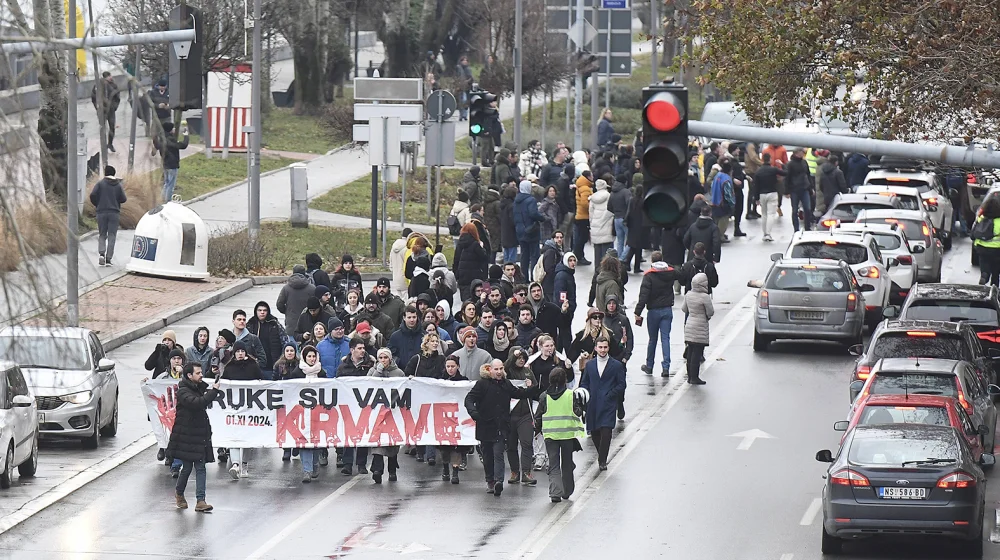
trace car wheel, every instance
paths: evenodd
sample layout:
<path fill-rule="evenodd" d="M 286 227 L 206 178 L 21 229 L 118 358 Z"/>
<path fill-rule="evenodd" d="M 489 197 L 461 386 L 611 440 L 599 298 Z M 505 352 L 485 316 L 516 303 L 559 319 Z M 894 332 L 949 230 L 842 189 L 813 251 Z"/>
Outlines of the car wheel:
<path fill-rule="evenodd" d="M 11 442 L 8 447 L 6 454 L 5 463 L 3 471 L 0 475 L 0 488 L 7 489 L 11 486 L 13 478 L 14 448 L 13 442 Z"/>
<path fill-rule="evenodd" d="M 829 535 L 823 526 L 822 530 L 821 551 L 824 555 L 839 555 L 842 551 L 843 543 L 843 539 Z"/>
<path fill-rule="evenodd" d="M 106 437 L 114 437 L 117 433 L 119 409 L 117 394 L 116 397 L 112 417 L 107 426 L 101 428 L 100 435 Z"/>
<path fill-rule="evenodd" d="M 953 237 L 951 233 L 949 233 L 942 238 L 942 243 L 945 251 L 951 251 L 953 244 Z"/>
<path fill-rule="evenodd" d="M 959 549 L 965 557 L 978 559 L 983 557 L 984 551 L 984 542 L 983 538 L 984 528 L 983 517 L 981 516 L 976 538 L 959 543 L 960 545 Z M 985 503 L 982 507 L 985 516 Z"/>
<path fill-rule="evenodd" d="M 83 439 L 82 444 L 85 449 L 95 449 L 99 447 L 100 439 L 100 427 L 101 405 L 99 401 L 94 420 L 93 430 L 92 434 Z"/>
<path fill-rule="evenodd" d="M 753 347 L 754 352 L 763 352 L 767 351 L 771 340 L 767 337 L 758 333 L 756 329 L 754 330 Z"/>
<path fill-rule="evenodd" d="M 36 431 L 30 455 L 27 461 L 18 466 L 19 476 L 27 478 L 34 477 L 37 471 L 38 461 L 38 449 L 39 437 Z"/>

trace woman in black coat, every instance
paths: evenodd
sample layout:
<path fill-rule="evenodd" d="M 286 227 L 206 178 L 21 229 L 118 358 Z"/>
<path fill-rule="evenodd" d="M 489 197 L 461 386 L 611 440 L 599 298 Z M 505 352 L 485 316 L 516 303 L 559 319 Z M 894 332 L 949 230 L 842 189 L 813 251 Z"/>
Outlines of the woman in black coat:
<path fill-rule="evenodd" d="M 215 400 L 219 387 L 218 381 L 210 388 L 203 380 L 203 374 L 198 363 L 189 363 L 184 367 L 182 380 L 178 383 L 175 400 L 176 404 L 176 413 L 167 448 L 167 456 L 181 461 L 181 469 L 175 488 L 176 505 L 180 509 L 187 509 L 187 503 L 183 493 L 192 470 L 196 472 L 196 512 L 207 512 L 213 509 L 205 500 L 207 475 L 205 465 L 214 461 L 212 450 L 212 430 L 206 409 Z"/>
<path fill-rule="evenodd" d="M 440 349 L 440 337 L 434 333 L 429 333 L 424 335 L 421 345 L 421 351 L 412 357 L 406 365 L 403 372 L 409 377 L 417 377 L 439 379 L 444 377 L 444 368 L 445 358 Z"/>
<path fill-rule="evenodd" d="M 489 263 L 489 253 L 481 246 L 478 231 L 475 225 L 470 222 L 462 227 L 456 246 L 453 261 L 453 268 L 459 288 L 462 301 L 469 300 L 471 292 L 471 285 L 474 280 L 486 280 Z"/>
<path fill-rule="evenodd" d="M 431 261 L 426 252 L 412 260 L 413 268 L 413 274 L 408 289 L 408 293 L 409 297 L 417 297 L 422 294 L 430 292 L 430 280 L 429 273 L 431 266 Z"/>
<path fill-rule="evenodd" d="M 513 215 L 514 201 L 518 192 L 517 188 L 510 186 L 503 189 L 500 205 L 501 239 L 501 244 L 506 253 L 512 249 L 519 247 Z"/>
<path fill-rule="evenodd" d="M 510 426 L 510 399 L 537 398 L 539 392 L 528 379 L 524 388 L 516 387 L 507 379 L 503 362 L 496 359 L 489 364 L 483 366 L 480 372 L 481 376 L 465 399 L 465 405 L 472 419 L 476 421 L 476 437 L 481 443 L 484 461 L 484 468 L 489 492 L 499 499 L 502 492 L 505 473 L 505 446 Z"/>
<path fill-rule="evenodd" d="M 636 274 L 641 272 L 640 266 L 642 262 L 642 250 L 648 248 L 649 242 L 649 229 L 645 223 L 645 218 L 642 206 L 642 202 L 645 195 L 645 190 L 643 184 L 643 176 L 639 173 L 632 175 L 632 183 L 634 187 L 632 202 L 627 215 L 626 222 L 628 230 L 626 240 L 631 252 L 624 264 L 627 272 L 629 262 L 635 262 L 632 269 Z"/>

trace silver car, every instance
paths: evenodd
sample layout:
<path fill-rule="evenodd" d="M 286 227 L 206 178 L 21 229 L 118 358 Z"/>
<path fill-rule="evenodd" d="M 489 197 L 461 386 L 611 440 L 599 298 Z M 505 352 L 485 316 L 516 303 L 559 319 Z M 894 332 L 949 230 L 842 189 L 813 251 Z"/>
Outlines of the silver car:
<path fill-rule="evenodd" d="M 940 282 L 941 278 L 944 252 L 942 241 L 934 236 L 934 228 L 923 212 L 911 210 L 863 210 L 857 217 L 856 223 L 868 223 L 897 224 L 906 234 L 914 261 L 917 265 L 917 277 L 919 282 Z"/>
<path fill-rule="evenodd" d="M 863 343 L 862 333 L 865 321 L 865 301 L 862 293 L 874 290 L 872 285 L 859 285 L 849 265 L 842 261 L 796 258 L 783 259 L 780 255 L 773 255 L 775 262 L 764 281 L 749 281 L 748 287 L 759 288 L 754 313 L 753 351 L 766 351 L 771 343 L 777 339 L 812 339 L 838 341 L 848 346 Z"/>
<path fill-rule="evenodd" d="M 96 448 L 100 443 L 100 436 L 116 436 L 118 421 L 118 382 L 115 370 L 115 362 L 107 358 L 96 334 L 85 328 L 18 327 L 0 329 L 0 358 L 11 361 L 19 365 L 36 400 L 40 433 L 44 436 L 53 436 L 81 438 L 85 448 Z"/>

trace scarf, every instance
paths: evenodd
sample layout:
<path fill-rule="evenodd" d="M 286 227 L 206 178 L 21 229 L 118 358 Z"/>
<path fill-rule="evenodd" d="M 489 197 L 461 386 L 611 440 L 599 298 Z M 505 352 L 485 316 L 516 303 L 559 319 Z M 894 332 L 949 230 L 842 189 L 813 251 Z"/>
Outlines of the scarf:
<path fill-rule="evenodd" d="M 307 378 L 314 378 L 318 377 L 318 374 L 322 367 L 320 362 L 318 361 L 312 366 L 307 365 L 304 360 L 300 360 L 299 365 L 300 370 L 304 373 Z"/>
<path fill-rule="evenodd" d="M 497 351 L 503 352 L 510 346 L 511 342 L 509 336 L 502 339 L 499 339 L 496 335 L 496 328 L 494 331 L 492 339 L 494 347 Z"/>

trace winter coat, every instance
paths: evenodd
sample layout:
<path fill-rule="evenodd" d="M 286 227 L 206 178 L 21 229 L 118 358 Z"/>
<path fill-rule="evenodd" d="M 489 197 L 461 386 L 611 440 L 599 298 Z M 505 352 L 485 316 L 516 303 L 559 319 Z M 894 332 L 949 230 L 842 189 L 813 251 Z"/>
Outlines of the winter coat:
<path fill-rule="evenodd" d="M 609 313 L 605 317 L 603 324 L 612 334 L 620 349 L 620 360 L 624 362 L 631 358 L 634 346 L 634 337 L 630 321 L 619 306 L 617 313 L 613 315 Z"/>
<path fill-rule="evenodd" d="M 616 339 L 608 328 L 604 328 L 595 336 L 589 329 L 585 328 L 575 335 L 570 346 L 567 351 L 567 357 L 575 363 L 583 353 L 589 354 L 591 358 L 595 357 L 596 338 L 603 335 L 609 339 L 609 355 L 616 359 L 621 359 L 624 353 L 624 349 L 620 344 L 620 338 Z"/>
<path fill-rule="evenodd" d="M 786 187 L 788 192 L 799 192 L 807 190 L 812 186 L 808 163 L 802 158 L 798 158 L 793 156 L 788 163 L 786 168 L 787 172 Z"/>
<path fill-rule="evenodd" d="M 459 238 L 455 248 L 453 264 L 458 286 L 470 286 L 473 280 L 486 280 L 488 267 L 490 263 L 489 256 L 486 251 L 470 233 L 463 233 Z"/>
<path fill-rule="evenodd" d="M 527 350 L 523 347 L 515 346 L 516 351 L 511 351 L 508 357 L 505 361 L 505 372 L 508 379 L 518 381 L 531 380 L 533 388 L 535 388 L 537 394 L 540 390 L 539 383 L 527 361 L 530 356 Z M 525 398 L 517 400 L 516 404 L 510 409 L 510 415 L 516 419 L 517 418 L 528 416 L 532 413 L 530 401 L 534 399 Z M 519 368 L 516 364 L 518 359 L 519 354 L 525 357 L 526 362 L 524 366 Z"/>
<path fill-rule="evenodd" d="M 624 184 L 616 181 L 611 188 L 611 193 L 608 205 L 608 210 L 613 213 L 615 219 L 626 219 L 632 199 L 632 193 Z"/>
<path fill-rule="evenodd" d="M 706 255 L 710 255 L 714 262 L 721 262 L 721 235 L 715 221 L 710 217 L 700 216 L 687 230 L 683 238 L 683 243 L 689 252 L 692 252 L 696 243 L 700 242 L 704 243 L 706 250 Z"/>
<path fill-rule="evenodd" d="M 313 285 L 318 286 L 325 286 L 333 291 L 334 285 L 327 271 L 323 269 L 323 260 L 318 254 L 310 253 L 305 256 L 306 276 L 311 279 Z"/>
<path fill-rule="evenodd" d="M 645 223 L 646 219 L 642 206 L 644 191 L 642 185 L 637 185 L 632 200 L 628 214 L 626 223 L 628 228 L 627 240 L 627 244 L 630 248 L 637 249 L 642 249 L 649 248 L 649 229 Z"/>
<path fill-rule="evenodd" d="M 545 198 L 539 203 L 538 210 L 545 220 L 540 223 L 540 239 L 550 240 L 555 231 L 559 228 L 562 217 L 558 202 Z"/>
<path fill-rule="evenodd" d="M 486 189 L 484 196 L 484 203 L 483 216 L 486 227 L 489 233 L 490 245 L 486 250 L 491 253 L 499 252 L 501 248 L 502 233 L 501 210 L 501 197 L 499 192 L 493 189 Z"/>
<path fill-rule="evenodd" d="M 347 338 L 334 339 L 329 336 L 327 336 L 315 346 L 320 357 L 320 362 L 328 377 L 336 377 L 341 363 L 344 357 L 349 355 L 349 343 Z"/>
<path fill-rule="evenodd" d="M 518 193 L 516 188 L 507 186 L 504 190 L 500 208 L 501 234 L 501 244 L 503 248 L 508 249 L 518 246 L 517 232 L 514 217 L 514 211 L 515 199 Z"/>
<path fill-rule="evenodd" d="M 367 376 L 369 371 L 378 363 L 373 356 L 366 354 L 359 363 L 355 363 L 350 353 L 342 358 L 336 374 L 337 377 L 358 377 Z"/>
<path fill-rule="evenodd" d="M 575 269 L 570 269 L 563 261 L 556 266 L 553 288 L 553 302 L 562 309 L 562 302 L 560 294 L 566 292 L 566 300 L 570 306 L 568 314 L 571 318 L 575 312 L 577 305 L 577 295 L 575 277 Z"/>
<path fill-rule="evenodd" d="M 468 169 L 464 174 L 462 182 L 462 189 L 465 191 L 469 198 L 469 204 L 483 203 L 483 195 L 480 175 L 473 175 L 471 169 Z"/>
<path fill-rule="evenodd" d="M 671 229 L 663 229 L 661 234 L 660 245 L 664 262 L 680 266 L 685 260 L 686 248 L 684 242 L 684 238 L 689 226 L 689 217 L 685 216 L 679 224 Z"/>
<path fill-rule="evenodd" d="M 599 149 L 609 145 L 611 142 L 612 136 L 615 132 L 611 121 L 606 118 L 602 118 L 598 123 L 597 140 L 597 146 Z"/>
<path fill-rule="evenodd" d="M 530 388 L 524 387 L 516 387 L 507 379 L 480 378 L 465 398 L 465 406 L 472 418 L 476 423 L 476 438 L 482 442 L 506 441 L 510 426 L 510 399 L 532 398 L 537 396 L 538 392 L 537 385 Z"/>
<path fill-rule="evenodd" d="M 557 199 L 559 206 L 561 215 L 561 219 L 568 213 L 576 215 L 576 200 L 575 177 L 569 177 L 566 173 L 562 173 L 556 182 L 557 192 L 558 194 Z"/>
<path fill-rule="evenodd" d="M 330 278 L 331 284 L 329 287 L 334 296 L 341 302 L 341 307 L 346 301 L 346 295 L 348 291 L 356 289 L 362 294 L 365 294 L 362 282 L 362 278 L 357 269 L 353 267 L 349 271 L 340 266 Z"/>
<path fill-rule="evenodd" d="M 679 280 L 683 282 L 684 278 L 681 272 L 665 263 L 659 262 L 653 264 L 651 268 L 644 273 L 640 289 L 639 298 L 634 310 L 634 315 L 641 315 L 644 308 L 656 309 L 673 307 L 674 301 L 674 295 L 673 286 L 674 282 Z"/>
<path fill-rule="evenodd" d="M 400 238 L 394 241 L 390 250 L 389 262 L 392 275 L 391 289 L 396 293 L 406 291 L 407 284 L 404 272 L 406 254 L 406 239 Z"/>
<path fill-rule="evenodd" d="M 310 279 L 301 273 L 293 273 L 282 288 L 276 301 L 276 309 L 284 315 L 284 324 L 286 333 L 293 333 L 298 322 L 299 316 L 306 307 L 309 298 L 314 296 L 315 288 Z"/>
<path fill-rule="evenodd" d="M 575 197 L 576 205 L 576 211 L 575 220 L 590 220 L 590 207 L 589 203 L 593 190 L 593 183 L 581 175 L 576 182 L 576 193 Z M 578 172 L 581 168 L 577 167 Z"/>
<path fill-rule="evenodd" d="M 479 380 L 481 376 L 480 369 L 483 365 L 489 363 L 493 358 L 487 351 L 479 347 L 469 350 L 464 345 L 450 353 L 459 357 L 460 373 L 470 380 Z"/>
<path fill-rule="evenodd" d="M 494 165 L 491 170 L 491 185 L 499 186 L 501 187 L 513 180 L 513 174 L 508 159 L 498 153 L 496 157 Z"/>
<path fill-rule="evenodd" d="M 524 326 L 519 320 L 515 325 L 515 333 L 512 341 L 515 345 L 525 349 L 529 349 L 533 340 L 544 333 L 539 329 L 534 321 Z"/>
<path fill-rule="evenodd" d="M 408 295 L 412 298 L 428 292 L 430 288 L 430 282 L 429 271 L 431 267 L 430 258 L 425 254 L 409 261 L 413 264 L 411 280 L 408 289 Z"/>
<path fill-rule="evenodd" d="M 551 336 L 556 337 L 561 321 L 561 310 L 559 305 L 545 299 L 540 302 L 534 302 L 529 298 L 529 302 L 533 307 L 535 311 L 535 324 L 540 331 Z"/>
<path fill-rule="evenodd" d="M 202 370 L 206 375 L 210 370 L 210 362 L 213 349 L 211 345 L 207 343 L 203 348 L 199 348 L 197 342 L 198 333 L 203 330 L 210 333 L 208 340 L 211 340 L 211 334 L 206 327 L 199 327 L 193 334 L 193 344 L 185 349 L 185 357 L 186 361 L 201 364 Z"/>
<path fill-rule="evenodd" d="M 242 360 L 233 359 L 225 368 L 221 378 L 233 381 L 250 381 L 263 379 L 262 371 L 256 360 L 252 358 L 248 351 L 246 359 Z"/>
<path fill-rule="evenodd" d="M 610 212 L 608 205 L 611 195 L 607 188 L 607 183 L 599 178 L 596 183 L 596 190 L 590 198 L 589 203 L 590 234 L 592 244 L 605 244 L 614 242 L 615 234 L 613 224 L 614 215 Z"/>
<path fill-rule="evenodd" d="M 295 340 L 301 342 L 305 340 L 303 335 L 307 333 L 311 336 L 313 328 L 316 323 L 321 323 L 325 326 L 333 316 L 321 309 L 316 317 L 312 316 L 306 308 L 299 316 L 293 331 L 293 336 Z"/>
<path fill-rule="evenodd" d="M 718 274 L 714 263 L 702 257 L 695 257 L 683 265 L 682 273 L 686 281 L 685 288 L 687 293 L 692 290 L 691 280 L 697 273 L 705 273 L 708 279 L 708 293 L 711 294 L 714 287 L 718 286 Z"/>
<path fill-rule="evenodd" d="M 370 312 L 364 309 L 355 316 L 355 324 L 365 321 L 380 333 L 390 333 L 394 330 L 391 319 L 384 313 L 377 308 L 374 312 Z"/>
<path fill-rule="evenodd" d="M 397 377 L 404 377 L 406 374 L 397 366 L 391 362 L 389 366 L 385 368 L 380 367 L 380 362 L 376 362 L 374 366 L 370 368 L 366 375 L 369 377 L 388 378 Z"/>
<path fill-rule="evenodd" d="M 169 355 L 171 350 L 163 343 L 158 343 L 146 360 L 144 366 L 146 370 L 152 372 L 151 378 L 155 379 L 169 369 Z M 174 346 L 183 350 L 183 347 L 176 345 Z"/>
<path fill-rule="evenodd" d="M 460 225 L 463 226 L 470 221 L 470 203 L 459 200 L 456 200 L 454 203 L 449 215 L 452 216 L 456 216 Z"/>
<path fill-rule="evenodd" d="M 535 197 L 528 193 L 519 192 L 515 198 L 513 212 L 515 231 L 518 243 L 523 243 L 528 244 L 533 243 L 538 244 L 540 241 L 540 225 L 545 219 L 538 209 L 538 202 Z"/>
<path fill-rule="evenodd" d="M 685 297 L 681 310 L 687 314 L 684 326 L 684 338 L 686 342 L 708 345 L 710 341 L 709 321 L 715 313 L 711 297 L 709 293 L 709 284 L 708 277 L 702 273 L 694 275 L 691 281 L 692 289 Z"/>
<path fill-rule="evenodd" d="M 440 379 L 445 376 L 444 370 L 445 356 L 438 352 L 431 355 L 425 355 L 421 352 L 411 357 L 406 364 L 404 369 L 405 375 L 413 377 Z"/>
<path fill-rule="evenodd" d="M 542 245 L 541 259 L 545 275 L 541 281 L 541 285 L 543 289 L 543 293 L 551 302 L 555 277 L 555 267 L 562 261 L 563 253 L 555 241 L 549 238 Z"/>
<path fill-rule="evenodd" d="M 575 375 L 573 365 L 565 355 L 557 351 L 552 354 L 547 360 L 543 358 L 540 350 L 529 357 L 527 364 L 532 370 L 535 377 L 538 381 L 539 388 L 544 391 L 549 385 L 549 376 L 552 370 L 557 366 L 565 369 L 568 376 L 567 382 L 571 384 L 575 380 Z"/>
<path fill-rule="evenodd" d="M 863 153 L 853 153 L 847 161 L 848 170 L 846 180 L 849 187 L 863 185 L 869 171 L 869 160 Z"/>
<path fill-rule="evenodd" d="M 838 166 L 828 161 L 820 167 L 820 174 L 822 178 L 820 182 L 821 188 L 825 201 L 830 202 L 838 194 L 849 192 L 847 183 L 843 173 Z"/>
<path fill-rule="evenodd" d="M 180 142 L 171 134 L 167 135 L 165 145 L 161 140 L 159 135 L 153 135 L 153 144 L 155 148 L 161 152 L 163 160 L 163 169 L 179 169 L 180 156 L 179 151 L 187 148 L 189 144 L 189 136 L 185 134 Z"/>
<path fill-rule="evenodd" d="M 624 396 L 627 385 L 624 363 L 610 357 L 602 375 L 598 375 L 598 358 L 590 359 L 581 374 L 580 387 L 589 390 L 590 398 L 587 404 L 586 427 L 589 433 L 599 428 L 614 428 L 617 420 L 616 414 L 618 407 Z"/>
<path fill-rule="evenodd" d="M 596 276 L 596 282 L 595 299 L 596 305 L 602 312 L 607 313 L 606 303 L 609 296 L 615 296 L 620 304 L 624 299 L 623 289 L 621 285 L 621 280 L 614 272 L 602 271 Z"/>
<path fill-rule="evenodd" d="M 216 399 L 217 390 L 208 386 L 204 381 L 195 383 L 186 377 L 178 381 L 176 397 L 176 414 L 166 450 L 166 455 L 171 458 L 187 461 L 199 461 L 214 462 L 214 455 L 212 443 L 212 429 L 206 408 Z"/>
<path fill-rule="evenodd" d="M 386 315 L 391 320 L 391 328 L 387 331 L 382 332 L 387 335 L 397 329 L 402 322 L 406 304 L 401 298 L 390 292 L 383 301 L 381 300 L 380 308 L 382 313 Z M 454 281 L 454 275 L 449 272 L 450 281 Z"/>
<path fill-rule="evenodd" d="M 421 351 L 420 347 L 424 335 L 423 330 L 419 328 L 419 323 L 416 328 L 410 329 L 403 323 L 399 328 L 389 336 L 387 347 L 392 353 L 398 365 L 406 366 L 410 359 Z"/>
<path fill-rule="evenodd" d="M 267 358 L 265 349 L 259 338 L 245 328 L 237 337 L 237 341 L 243 341 L 247 347 L 247 354 L 256 361 L 259 367 L 264 370 L 270 371 L 271 368 L 265 368 Z"/>
<path fill-rule="evenodd" d="M 127 197 L 121 183 L 121 179 L 113 176 L 107 176 L 96 183 L 90 194 L 89 199 L 94 206 L 98 215 L 105 213 L 120 213 L 120 207 L 127 201 Z"/>
<path fill-rule="evenodd" d="M 267 317 L 262 321 L 257 318 L 256 313 L 247 321 L 246 330 L 258 338 L 263 348 L 265 355 L 265 362 L 261 369 L 272 370 L 275 362 L 280 358 L 284 342 L 287 336 L 284 328 L 270 312 L 270 307 L 265 301 L 259 301 L 254 309 L 264 306 L 268 311 Z"/>

